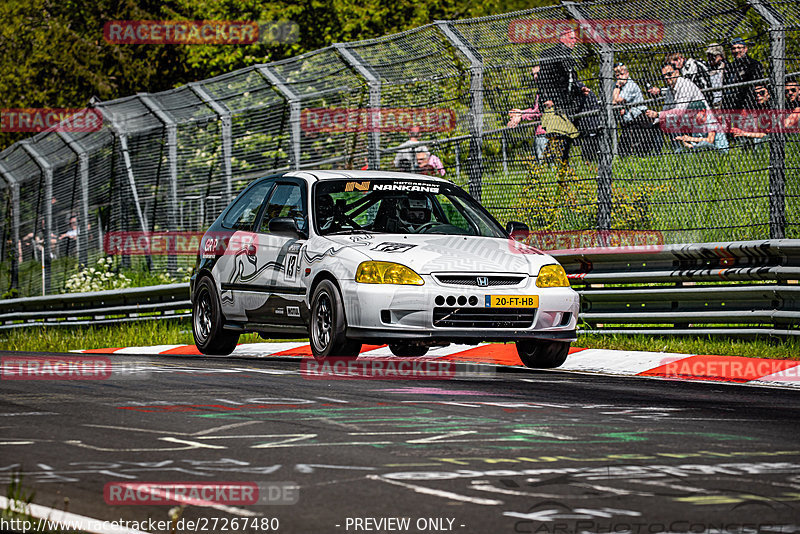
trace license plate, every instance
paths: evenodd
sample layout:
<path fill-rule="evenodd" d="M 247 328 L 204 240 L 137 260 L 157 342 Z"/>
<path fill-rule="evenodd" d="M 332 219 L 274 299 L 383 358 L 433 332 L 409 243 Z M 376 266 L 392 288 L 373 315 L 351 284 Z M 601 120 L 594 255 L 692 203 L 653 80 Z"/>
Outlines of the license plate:
<path fill-rule="evenodd" d="M 516 296 L 514 295 L 485 295 L 485 307 L 508 308 L 538 308 L 539 301 L 537 295 Z"/>

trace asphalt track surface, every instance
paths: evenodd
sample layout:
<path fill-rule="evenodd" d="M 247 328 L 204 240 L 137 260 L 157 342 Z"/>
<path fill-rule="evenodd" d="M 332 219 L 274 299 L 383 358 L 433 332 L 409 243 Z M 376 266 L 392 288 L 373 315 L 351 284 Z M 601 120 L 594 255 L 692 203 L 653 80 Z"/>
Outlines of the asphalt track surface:
<path fill-rule="evenodd" d="M 261 528 L 224 528 L 224 518 L 278 518 L 277 532 L 306 533 L 384 532 L 535 533 L 800 532 L 800 392 L 777 388 L 503 368 L 492 378 L 436 380 L 313 380 L 301 375 L 299 359 L 275 358 L 113 355 L 113 360 L 139 371 L 103 381 L 2 381 L 0 400 L 0 483 L 6 488 L 14 472 L 21 472 L 24 486 L 36 490 L 35 503 L 61 509 L 67 497 L 70 512 L 104 520 L 166 520 L 170 505 L 108 505 L 103 497 L 105 484 L 124 482 L 256 482 L 263 487 L 289 481 L 298 485 L 296 504 L 232 506 L 187 506 L 184 519 L 208 518 L 210 522 L 192 532 L 267 532 Z"/>

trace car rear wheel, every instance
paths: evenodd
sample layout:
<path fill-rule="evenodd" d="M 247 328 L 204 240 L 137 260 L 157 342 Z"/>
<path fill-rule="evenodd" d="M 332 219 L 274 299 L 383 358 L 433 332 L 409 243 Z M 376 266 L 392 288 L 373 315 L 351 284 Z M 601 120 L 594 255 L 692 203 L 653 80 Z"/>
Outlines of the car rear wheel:
<path fill-rule="evenodd" d="M 309 326 L 309 336 L 312 353 L 317 361 L 322 361 L 329 357 L 338 358 L 357 358 L 363 343 L 347 339 L 346 334 L 346 320 L 341 296 L 337 287 L 330 280 L 323 280 L 317 287 L 312 298 L 311 309 L 311 318 Z"/>
<path fill-rule="evenodd" d="M 239 333 L 224 330 L 224 319 L 214 285 L 209 278 L 203 278 L 199 281 L 195 292 L 192 313 L 192 330 L 195 343 L 200 352 L 207 355 L 229 355 L 235 348 L 239 339 Z"/>
<path fill-rule="evenodd" d="M 401 343 L 397 343 L 395 344 L 389 344 L 389 348 L 394 355 L 400 357 L 415 357 L 424 356 L 430 348 L 424 345 Z"/>
<path fill-rule="evenodd" d="M 530 368 L 554 368 L 558 367 L 564 363 L 569 352 L 570 342 L 521 340 L 516 342 L 517 351 L 522 362 L 526 366 Z"/>

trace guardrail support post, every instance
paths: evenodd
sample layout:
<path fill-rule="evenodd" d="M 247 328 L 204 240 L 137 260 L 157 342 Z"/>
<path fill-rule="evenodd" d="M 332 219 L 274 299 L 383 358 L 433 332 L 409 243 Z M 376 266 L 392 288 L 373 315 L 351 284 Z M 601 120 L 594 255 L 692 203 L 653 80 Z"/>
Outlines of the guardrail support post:
<path fill-rule="evenodd" d="M 89 224 L 89 169 L 88 154 L 84 148 L 69 135 L 63 131 L 58 131 L 58 135 L 78 157 L 79 172 L 80 178 L 81 203 L 80 228 L 77 237 L 76 242 L 79 264 L 85 266 L 88 262 Z"/>
<path fill-rule="evenodd" d="M 45 183 L 44 196 L 45 220 L 45 233 L 43 247 L 42 295 L 45 295 L 50 292 L 51 287 L 51 270 L 52 246 L 51 239 L 53 226 L 52 222 L 52 207 L 53 193 L 52 189 L 53 171 L 52 165 L 34 149 L 29 140 L 24 140 L 20 142 L 23 149 L 27 152 L 40 168 L 43 174 Z M 39 228 L 34 228 L 35 233 Z"/>
<path fill-rule="evenodd" d="M 20 250 L 20 218 L 19 214 L 20 204 L 19 184 L 15 177 L 0 163 L 0 174 L 6 182 L 11 191 L 12 227 L 11 240 L 12 238 L 12 264 L 10 268 L 10 289 L 14 289 L 19 290 L 19 264 L 21 261 Z"/>
<path fill-rule="evenodd" d="M 616 125 L 613 110 L 613 92 L 615 83 L 613 70 L 614 58 L 614 52 L 611 46 L 597 37 L 596 31 L 587 23 L 590 19 L 579 5 L 569 1 L 563 1 L 562 4 L 569 14 L 574 17 L 581 26 L 585 34 L 591 36 L 600 51 L 600 77 L 602 91 L 600 97 L 603 108 L 601 115 L 603 126 L 600 148 L 597 183 L 597 194 L 598 202 L 597 225 L 600 235 L 601 243 L 605 246 L 605 230 L 611 229 L 612 205 L 613 168 L 613 155 L 616 132 Z"/>
<path fill-rule="evenodd" d="M 773 89 L 773 98 L 775 102 L 775 109 L 780 110 L 785 109 L 785 66 L 786 52 L 785 25 L 782 15 L 775 10 L 768 2 L 760 0 L 747 0 L 750 5 L 769 25 L 769 31 L 771 52 L 770 57 L 771 66 L 770 79 Z M 783 131 L 777 131 L 770 135 L 769 197 L 770 229 L 770 239 L 785 239 L 786 214 L 785 197 L 785 136 Z"/>
<path fill-rule="evenodd" d="M 168 231 L 177 231 L 182 229 L 183 221 L 178 222 L 178 187 L 177 122 L 166 112 L 147 93 L 140 93 L 137 95 L 140 100 L 158 119 L 165 127 L 167 134 L 167 139 L 169 170 L 169 199 L 168 226 Z M 177 269 L 177 259 L 175 255 L 171 253 L 168 256 L 168 272 L 175 273 Z"/>
<path fill-rule="evenodd" d="M 435 21 L 436 26 L 450 43 L 469 61 L 471 74 L 470 85 L 470 112 L 468 116 L 470 136 L 469 155 L 467 159 L 468 186 L 470 195 L 481 201 L 483 161 L 482 155 L 483 145 L 484 116 L 483 109 L 483 62 L 479 52 L 472 47 L 450 21 Z"/>
<path fill-rule="evenodd" d="M 368 130 L 368 169 L 373 170 L 380 170 L 380 153 L 381 97 L 381 79 L 366 62 L 355 52 L 342 43 L 338 43 L 333 46 L 345 62 L 367 81 L 369 89 L 369 114 L 367 124 Z"/>
<path fill-rule="evenodd" d="M 290 108 L 290 136 L 292 148 L 290 159 L 290 166 L 296 169 L 300 169 L 301 155 L 301 130 L 300 126 L 301 114 L 301 97 L 295 93 L 276 72 L 267 65 L 259 65 L 256 70 L 262 75 L 279 91 L 289 104 Z"/>
<path fill-rule="evenodd" d="M 231 162 L 232 152 L 232 120 L 230 111 L 222 104 L 214 100 L 212 96 L 207 92 L 200 82 L 189 83 L 189 88 L 202 100 L 216 112 L 221 122 L 222 132 L 222 155 L 226 189 L 226 199 L 228 204 L 233 200 L 232 179 L 232 166 Z"/>

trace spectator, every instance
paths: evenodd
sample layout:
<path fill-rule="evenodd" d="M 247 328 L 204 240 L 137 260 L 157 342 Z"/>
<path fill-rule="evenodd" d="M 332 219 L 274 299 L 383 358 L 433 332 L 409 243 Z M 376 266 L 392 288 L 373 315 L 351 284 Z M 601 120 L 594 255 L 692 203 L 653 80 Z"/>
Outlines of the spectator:
<path fill-rule="evenodd" d="M 578 80 L 576 64 L 572 54 L 577 42 L 575 30 L 570 28 L 560 35 L 558 44 L 544 51 L 541 56 L 542 61 L 539 76 L 539 93 L 546 110 L 552 110 L 558 118 L 558 123 L 565 126 L 559 134 L 547 125 L 548 118 L 554 116 L 545 114 L 543 118 L 545 122 L 544 127 L 551 138 L 560 136 L 564 145 L 561 156 L 562 160 L 566 162 L 572 145 L 579 132 L 572 132 L 578 127 L 567 118 L 590 106 L 583 100 L 590 94 L 591 90 Z M 589 133 L 590 125 L 584 124 L 585 132 Z"/>
<path fill-rule="evenodd" d="M 690 80 L 701 90 L 713 87 L 712 86 L 708 67 L 701 61 L 691 58 L 685 58 L 680 51 L 667 55 L 667 62 L 671 63 L 675 68 L 679 70 L 682 76 Z"/>
<path fill-rule="evenodd" d="M 445 169 L 440 159 L 436 156 L 431 154 L 427 147 L 423 145 L 417 148 L 416 153 L 416 162 L 419 174 L 424 174 L 433 175 L 438 174 L 444 177 L 445 173 Z"/>
<path fill-rule="evenodd" d="M 759 122 L 756 117 L 749 121 L 747 116 L 743 115 L 744 120 L 743 123 L 744 128 L 733 127 L 729 130 L 735 139 L 748 141 L 755 145 L 767 141 L 769 138 L 768 132 L 759 131 Z M 769 88 L 763 84 L 759 84 L 754 87 L 756 98 L 756 102 L 753 108 L 754 111 L 768 111 L 774 109 L 773 102 Z"/>
<path fill-rule="evenodd" d="M 413 170 L 416 162 L 415 153 L 418 149 L 420 128 L 414 125 L 409 132 L 409 139 L 400 145 L 393 161 L 394 167 L 400 170 L 405 171 Z"/>
<path fill-rule="evenodd" d="M 734 38 L 731 42 L 731 48 L 734 59 L 724 68 L 723 82 L 724 86 L 757 80 L 764 77 L 763 68 L 759 62 L 747 55 L 748 48 L 744 40 L 740 38 Z M 725 88 L 723 92 L 723 100 L 722 107 L 729 110 L 754 109 L 756 102 L 754 87 L 749 85 Z"/>
<path fill-rule="evenodd" d="M 647 110 L 646 115 L 656 123 L 658 123 L 664 119 L 667 114 L 680 114 L 686 111 L 693 102 L 698 102 L 702 104 L 705 109 L 709 108 L 707 102 L 697 86 L 689 80 L 681 76 L 678 70 L 671 64 L 667 63 L 662 68 L 662 77 L 667 85 L 665 99 L 665 110 L 658 112 L 651 110 Z"/>
<path fill-rule="evenodd" d="M 663 138 L 660 132 L 652 126 L 645 113 L 647 108 L 644 104 L 644 99 L 641 89 L 638 84 L 631 79 L 627 66 L 622 63 L 616 63 L 614 70 L 617 81 L 613 93 L 613 104 L 627 106 L 619 110 L 620 119 L 622 126 L 622 132 L 620 138 L 620 155 L 625 156 L 633 154 L 642 155 L 661 150 L 661 142 Z"/>
<path fill-rule="evenodd" d="M 72 215 L 69 218 L 69 228 L 58 238 L 61 243 L 62 256 L 67 256 L 72 252 L 74 252 L 77 248 L 77 240 L 79 232 L 77 217 L 78 216 Z"/>
<path fill-rule="evenodd" d="M 786 97 L 785 107 L 789 114 L 784 119 L 784 127 L 788 129 L 791 128 L 797 128 L 800 123 L 800 86 L 797 81 L 786 81 L 785 91 Z"/>
<path fill-rule="evenodd" d="M 697 114 L 693 123 L 698 125 L 696 131 L 691 134 L 687 134 L 676 136 L 674 140 L 682 144 L 677 151 L 692 151 L 706 149 L 726 150 L 729 147 L 727 139 L 723 130 L 723 126 L 717 121 L 711 110 L 707 108 L 705 103 L 696 101 L 689 105 L 689 110 L 697 110 Z"/>
<path fill-rule="evenodd" d="M 537 92 L 534 103 L 534 107 L 523 110 L 515 108 L 509 111 L 509 121 L 507 124 L 507 128 L 516 128 L 522 120 L 530 121 L 540 119 L 542 114 L 540 108 L 540 98 Z M 547 145 L 547 139 L 545 130 L 540 123 L 536 126 L 534 139 L 536 156 L 538 161 L 542 162 Z M 532 70 L 534 80 L 535 82 L 538 78 L 541 67 L 537 65 Z"/>
<path fill-rule="evenodd" d="M 722 90 L 725 65 L 725 56 L 723 47 L 718 43 L 711 43 L 706 51 L 707 55 L 709 70 L 709 75 L 711 83 L 711 87 L 721 89 L 712 93 L 711 102 L 712 107 L 719 110 L 722 106 L 723 94 Z"/>

